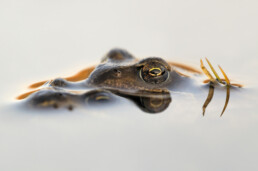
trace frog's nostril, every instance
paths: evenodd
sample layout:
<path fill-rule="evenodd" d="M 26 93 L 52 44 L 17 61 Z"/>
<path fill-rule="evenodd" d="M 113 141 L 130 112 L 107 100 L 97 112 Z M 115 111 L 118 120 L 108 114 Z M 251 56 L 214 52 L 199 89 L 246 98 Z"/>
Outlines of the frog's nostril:
<path fill-rule="evenodd" d="M 120 70 L 116 69 L 114 69 L 114 73 L 116 77 L 121 77 L 122 76 L 122 72 Z"/>

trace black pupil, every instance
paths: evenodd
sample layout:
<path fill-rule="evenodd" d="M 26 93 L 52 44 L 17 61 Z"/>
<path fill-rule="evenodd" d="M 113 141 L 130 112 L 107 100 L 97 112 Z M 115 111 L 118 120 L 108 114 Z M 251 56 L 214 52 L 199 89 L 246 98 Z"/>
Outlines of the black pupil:
<path fill-rule="evenodd" d="M 161 70 L 159 69 L 154 69 L 148 72 L 152 75 L 155 75 L 156 76 L 160 74 Z"/>

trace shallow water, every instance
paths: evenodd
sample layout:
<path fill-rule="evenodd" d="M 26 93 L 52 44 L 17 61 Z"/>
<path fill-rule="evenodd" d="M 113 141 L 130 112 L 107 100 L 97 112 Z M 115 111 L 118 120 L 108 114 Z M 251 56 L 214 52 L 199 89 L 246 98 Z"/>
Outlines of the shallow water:
<path fill-rule="evenodd" d="M 213 1 L 209 2 L 204 0 L 190 1 L 136 1 L 88 2 L 76 1 L 72 3 L 67 1 L 40 2 L 27 0 L 22 2 L 18 1 L 2 1 L 0 7 L 0 58 L 1 68 L 0 77 L 2 78 L 0 102 L 0 170 L 160 170 L 257 170 L 256 158 L 258 151 L 257 123 L 258 119 L 257 99 L 258 93 L 257 68 L 258 64 L 257 55 L 258 34 L 257 11 L 258 2 L 254 1 Z M 67 76 L 78 71 L 91 64 L 97 63 L 108 50 L 117 46 L 125 48 L 139 58 L 150 56 L 159 56 L 169 60 L 189 63 L 198 66 L 200 58 L 208 57 L 214 65 L 219 64 L 223 67 L 229 77 L 244 84 L 245 88 L 232 90 L 228 107 L 223 117 L 219 117 L 225 101 L 226 92 L 222 90 L 216 90 L 212 101 L 207 109 L 205 117 L 202 116 L 202 105 L 209 90 L 203 88 L 200 94 L 192 92 L 191 86 L 185 93 L 178 93 L 172 92 L 172 101 L 167 110 L 159 114 L 148 114 L 138 109 L 133 103 L 121 98 L 118 106 L 113 104 L 96 108 L 92 107 L 85 110 L 77 109 L 71 112 L 65 109 L 44 111 L 27 109 L 13 98 L 24 92 L 27 85 L 37 81 L 63 76 Z"/>

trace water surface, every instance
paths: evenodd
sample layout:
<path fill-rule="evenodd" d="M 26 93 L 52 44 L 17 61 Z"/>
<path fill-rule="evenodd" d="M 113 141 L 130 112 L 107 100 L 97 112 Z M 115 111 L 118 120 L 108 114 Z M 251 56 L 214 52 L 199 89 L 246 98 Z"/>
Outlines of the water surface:
<path fill-rule="evenodd" d="M 120 1 L 104 2 L 60 1 L 44 2 L 27 0 L 22 2 L 18 1 L 2 1 L 0 7 L 0 46 L 1 80 L 0 113 L 0 170 L 165 170 L 257 170 L 258 137 L 257 80 L 258 29 L 257 18 L 257 1 L 206 1 L 202 0 L 192 1 Z M 215 92 L 214 99 L 207 109 L 205 118 L 201 108 L 209 89 L 203 89 L 199 96 L 188 93 L 172 93 L 172 102 L 167 110 L 159 114 L 154 115 L 148 114 L 140 110 L 132 103 L 122 99 L 119 105 L 105 106 L 98 108 L 91 108 L 84 110 L 76 109 L 71 112 L 65 109 L 45 111 L 24 109 L 14 98 L 25 90 L 27 85 L 37 81 L 58 77 L 67 76 L 78 71 L 86 66 L 97 63 L 108 50 L 116 46 L 125 48 L 139 58 L 150 56 L 159 56 L 169 60 L 190 63 L 198 66 L 200 58 L 208 57 L 213 64 L 220 64 L 231 78 L 245 84 L 245 88 L 232 91 L 229 105 L 223 117 L 219 117 L 225 101 L 225 91 L 219 90 Z"/>

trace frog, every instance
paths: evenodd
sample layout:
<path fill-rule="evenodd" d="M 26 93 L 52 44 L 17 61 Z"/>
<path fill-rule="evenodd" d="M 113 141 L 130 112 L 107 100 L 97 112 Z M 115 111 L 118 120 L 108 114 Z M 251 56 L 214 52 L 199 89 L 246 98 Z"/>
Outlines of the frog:
<path fill-rule="evenodd" d="M 230 91 L 230 87 L 234 86 L 238 87 L 242 87 L 242 85 L 235 83 L 231 83 L 224 71 L 219 65 L 219 67 L 225 79 L 220 78 L 215 70 L 207 58 L 206 60 L 216 78 L 214 78 L 204 65 L 201 59 L 201 69 L 182 63 L 167 61 L 160 57 L 149 57 L 141 59 L 137 58 L 126 50 L 118 48 L 110 50 L 101 60 L 99 64 L 87 68 L 70 77 L 58 78 L 46 81 L 41 81 L 30 85 L 29 88 L 34 90 L 16 97 L 20 100 L 25 98 L 31 106 L 50 107 L 57 108 L 64 106 L 70 110 L 71 110 L 76 106 L 89 104 L 92 105 L 100 101 L 103 103 L 103 101 L 115 101 L 117 96 L 129 99 L 135 103 L 142 110 L 149 113 L 159 113 L 165 110 L 171 102 L 170 90 L 176 90 L 186 84 L 191 84 L 191 76 L 181 71 L 185 71 L 194 75 L 205 75 L 209 78 L 203 81 L 209 88 L 208 96 L 203 105 L 203 115 L 205 114 L 205 110 L 212 99 L 214 92 L 214 87 L 218 84 L 225 86 L 227 91 L 226 101 L 221 116 L 222 116 L 228 104 Z"/>

